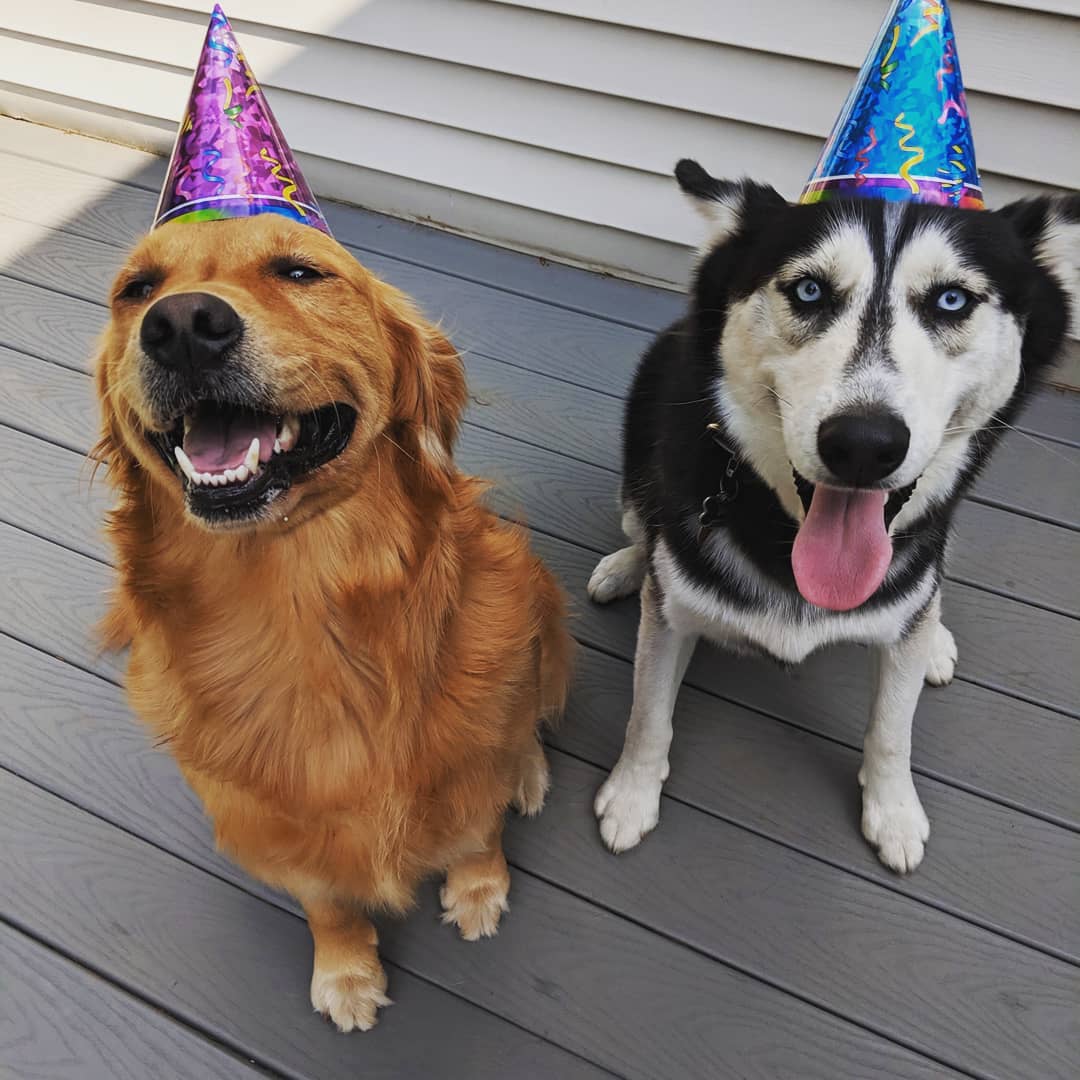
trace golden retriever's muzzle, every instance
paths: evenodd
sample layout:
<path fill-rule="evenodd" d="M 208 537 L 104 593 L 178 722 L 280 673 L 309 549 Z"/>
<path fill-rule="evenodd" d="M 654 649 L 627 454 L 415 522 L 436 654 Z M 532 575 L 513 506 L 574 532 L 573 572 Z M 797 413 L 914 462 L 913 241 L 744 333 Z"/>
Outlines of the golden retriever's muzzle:
<path fill-rule="evenodd" d="M 245 339 L 245 326 L 239 314 L 223 299 L 204 292 L 172 294 L 152 304 L 143 317 L 139 333 L 143 356 L 141 378 L 158 430 L 148 433 L 151 442 L 181 480 L 191 512 L 211 524 L 241 524 L 256 517 L 299 478 L 340 454 L 347 444 L 357 416 L 350 406 L 334 402 L 301 415 L 278 408 L 258 370 L 260 362 Z"/>

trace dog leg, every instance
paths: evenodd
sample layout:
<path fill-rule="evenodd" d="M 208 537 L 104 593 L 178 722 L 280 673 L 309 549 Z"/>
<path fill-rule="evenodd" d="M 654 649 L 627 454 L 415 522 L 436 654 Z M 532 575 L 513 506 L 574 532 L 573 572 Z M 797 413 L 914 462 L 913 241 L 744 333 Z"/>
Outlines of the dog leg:
<path fill-rule="evenodd" d="M 673 733 L 672 716 L 679 687 L 698 637 L 677 632 L 665 623 L 651 577 L 646 577 L 641 594 L 641 610 L 634 669 L 634 697 L 622 753 L 612 772 L 597 794 L 594 807 L 603 840 L 614 853 L 622 852 L 637 845 L 658 823 L 661 788 L 669 773 L 668 753 Z"/>
<path fill-rule="evenodd" d="M 448 868 L 446 881 L 439 894 L 444 911 L 442 922 L 457 925 L 463 939 L 473 941 L 496 934 L 501 915 L 509 910 L 507 899 L 510 881 L 509 872 L 501 846 L 502 820 L 491 833 L 482 851 L 463 857 Z"/>
<path fill-rule="evenodd" d="M 596 603 L 604 604 L 633 594 L 641 588 L 647 569 L 647 559 L 644 541 L 644 533 L 639 519 L 634 509 L 628 509 L 623 512 L 622 527 L 625 535 L 632 541 L 630 545 L 604 557 L 594 569 L 587 586 L 588 595 Z"/>
<path fill-rule="evenodd" d="M 520 764 L 520 778 L 517 791 L 512 804 L 520 814 L 530 817 L 538 815 L 542 810 L 550 785 L 550 773 L 542 745 L 538 737 L 530 739 L 528 747 L 522 756 Z"/>
<path fill-rule="evenodd" d="M 300 897 L 315 944 L 314 968 L 311 984 L 311 1001 L 315 1010 L 334 1022 L 340 1031 L 369 1030 L 377 1021 L 377 1010 L 392 1003 L 386 994 L 387 980 L 377 953 L 378 935 L 369 920 L 354 905 L 314 893 Z"/>
<path fill-rule="evenodd" d="M 922 860 L 930 826 L 915 788 L 910 769 L 912 723 L 921 688 L 928 671 L 940 628 L 940 603 L 937 596 L 903 640 L 877 649 L 878 675 L 870 721 L 864 739 L 864 756 L 858 779 L 863 789 L 862 831 L 884 864 L 898 873 L 910 873 Z"/>
<path fill-rule="evenodd" d="M 938 593 L 926 614 L 933 619 L 934 626 L 925 678 L 926 682 L 934 686 L 946 686 L 952 681 L 958 657 L 958 651 L 954 637 L 941 621 L 940 612 L 940 593 Z"/>

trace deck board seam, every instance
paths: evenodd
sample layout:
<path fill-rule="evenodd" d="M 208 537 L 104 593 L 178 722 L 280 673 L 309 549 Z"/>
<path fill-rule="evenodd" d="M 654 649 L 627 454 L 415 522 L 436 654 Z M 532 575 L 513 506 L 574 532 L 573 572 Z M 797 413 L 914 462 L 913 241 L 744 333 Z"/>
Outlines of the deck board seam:
<path fill-rule="evenodd" d="M 963 498 L 978 504 L 1074 532 L 1080 532 L 1080 523 L 1021 507 L 975 492 L 968 492 Z M 551 378 L 589 393 L 596 393 L 621 401 L 625 400 L 625 396 L 605 391 L 530 368 L 492 355 L 482 350 L 467 347 L 458 350 L 461 356 L 472 355 L 526 372 L 535 377 Z M 107 311 L 108 305 L 11 274 L 5 267 L 0 267 L 0 279 L 6 278 L 28 288 L 38 289 Z M 617 476 L 621 470 L 574 456 L 563 451 L 517 438 L 517 441 Z M 92 376 L 88 370 L 42 356 L 0 338 L 0 345 L 27 357 L 46 361 L 66 370 L 77 371 L 84 375 Z M 1047 437 L 1024 431 L 1025 436 L 1038 443 Z M 574 541 L 580 546 L 604 554 L 599 549 Z M 496 433 L 512 439 L 516 436 L 496 431 Z M 1061 440 L 1047 440 L 1060 444 Z"/>
<path fill-rule="evenodd" d="M 302 921 L 307 921 L 301 912 L 285 903 L 279 902 L 276 894 L 267 896 L 198 863 L 82 805 L 74 799 L 28 777 L 6 764 L 0 763 L 0 770 L 45 793 L 80 814 L 84 814 L 138 842 L 229 888 L 238 890 L 248 897 Z M 540 1031 L 532 1030 L 477 1001 L 457 993 L 454 989 L 383 954 L 382 958 L 385 965 L 403 972 L 452 997 L 464 1002 L 529 1035 L 613 1076 L 618 1077 L 609 1067 L 557 1042 Z M 63 948 L 48 940 L 39 938 L 0 909 L 0 920 L 63 956 L 172 1017 L 171 1012 L 141 995 L 123 983 L 119 983 L 67 953 Z M 254 885 L 259 884 L 237 867 L 244 880 Z M 308 1080 L 299 1073 L 296 1080 Z M 185 1021 L 179 1020 L 182 1025 L 189 1026 Z"/>
<path fill-rule="evenodd" d="M 681 795 L 664 790 L 662 799 L 748 834 L 825 866 L 835 872 L 853 877 L 867 884 L 885 889 L 910 903 L 921 904 L 946 916 L 1071 966 L 1080 967 L 1080 957 L 1038 942 L 1008 928 L 979 919 L 953 908 L 943 901 L 904 890 L 890 880 L 842 863 L 834 858 L 811 851 L 771 833 Z M 122 831 L 188 863 L 188 859 L 125 827 L 116 823 L 65 795 L 24 775 L 10 765 L 0 762 L 0 768 Z M 578 762 L 602 774 L 606 772 L 608 765 L 561 746 L 549 732 L 544 742 L 549 751 Z M 63 664 L 71 662 L 34 645 L 19 641 L 24 645 Z M 77 668 L 110 685 L 123 689 L 121 684 L 95 672 Z M 509 859 L 510 863 L 525 873 L 541 876 L 519 860 Z M 547 882 L 562 891 L 578 895 L 572 888 Z M 1021 809 L 1012 808 L 1032 818 L 1038 816 Z M 14 636 L 0 630 L 0 635 L 18 641 Z M 975 798 L 984 798 L 977 793 L 967 792 Z M 944 786 L 956 787 L 946 781 L 940 781 Z M 671 936 L 662 931 L 655 930 L 663 936 Z M 818 736 L 832 742 L 837 742 L 825 736 Z M 599 902 L 580 897 L 601 906 Z"/>
<path fill-rule="evenodd" d="M 126 984 L 108 975 L 82 960 L 62 946 L 49 940 L 0 911 L 0 924 L 13 932 L 61 958 L 68 965 L 104 983 L 125 997 L 139 1003 L 199 1040 L 212 1046 L 236 1062 L 264 1075 L 272 1080 L 288 1080 L 293 1074 L 275 1069 L 256 1055 L 246 1050 L 242 1051 L 218 1038 L 206 1030 L 189 1022 Z M 49 790 L 33 784 L 41 790 Z"/>
<path fill-rule="evenodd" d="M 793 720 L 767 710 L 753 703 L 726 697 L 688 677 L 683 683 L 716 700 L 740 707 L 809 735 L 858 752 L 859 747 L 806 727 Z M 1074 825 L 1033 809 L 1021 806 L 994 794 L 974 788 L 921 767 L 912 766 L 914 772 L 975 796 L 1073 831 L 1080 831 Z M 1017 690 L 1007 689 L 975 676 L 958 674 L 955 680 L 979 687 L 1004 698 L 1022 701 L 1072 719 L 1080 718 L 1077 713 L 1066 706 L 1042 700 Z M 73 547 L 69 543 L 46 536 L 25 526 L 0 517 L 0 524 L 87 559 L 97 565 L 115 569 L 111 561 Z M 505 515 L 498 515 L 502 521 L 525 528 L 531 533 L 555 539 L 577 548 L 599 554 L 596 550 L 571 539 Z M 581 646 L 591 648 L 623 663 L 631 663 L 629 659 L 602 646 L 579 640 Z M 1016 597 L 1006 596 L 1009 601 L 1042 610 L 1049 609 Z M 979 586 L 965 585 L 975 590 L 1000 595 Z"/>
<path fill-rule="evenodd" d="M 1017 700 L 1075 719 L 1080 719 L 1080 709 L 1071 709 L 1066 705 L 1041 699 L 1017 689 L 1001 687 L 987 680 L 964 674 L 956 674 L 954 680 L 977 686 L 1006 698 Z M 583 543 L 578 539 L 545 529 L 518 518 L 504 514 L 496 514 L 499 518 L 509 524 L 523 528 L 530 532 L 600 556 L 606 554 L 603 550 Z M 64 550 L 80 555 L 97 564 L 112 567 L 112 563 L 74 548 L 68 543 L 40 535 L 32 530 L 1 517 L 3 525 L 57 546 Z M 766 715 L 772 715 L 742 702 L 722 697 L 718 699 L 749 708 Z M 1045 610 L 1019 598 L 1009 597 L 1009 601 L 1039 610 Z M 710 692 L 688 678 L 685 684 L 708 693 Z M 992 595 L 993 591 L 974 586 L 966 586 L 980 592 L 985 591 Z"/>
<path fill-rule="evenodd" d="M 837 1019 L 976 1080 L 995 1080 L 985 1074 L 951 1062 L 915 1044 L 880 1030 L 870 1022 L 857 1019 L 756 972 L 752 969 L 718 955 L 714 952 L 682 939 L 676 934 L 658 928 L 636 917 L 621 912 L 612 906 L 557 882 L 523 865 L 518 860 L 507 857 L 507 862 L 519 873 L 541 882 L 547 887 L 575 898 L 622 922 L 628 923 L 677 947 L 691 952 Z M 298 919 L 303 919 L 303 915 L 275 894 L 266 896 L 207 867 L 202 866 L 148 838 L 89 809 L 73 799 L 33 780 L 4 764 L 0 764 L 1 770 L 44 792 L 78 812 L 83 813 L 137 841 L 146 844 L 200 873 L 207 874 L 222 884 L 239 890 L 256 900 L 276 908 Z M 477 1004 L 469 998 L 462 997 L 441 984 L 384 956 L 384 962 L 471 1004 Z M 573 1051 L 486 1008 L 492 1015 L 569 1053 Z M 44 939 L 43 944 L 109 981 L 108 977 L 68 955 L 62 948 Z M 35 936 L 10 919 L 0 910 L 0 921 L 7 922 L 29 936 Z M 576 1052 L 574 1056 L 617 1076 L 612 1070 Z M 122 984 L 117 985 L 138 997 L 138 992 Z M 256 886 L 255 880 L 244 875 L 242 880 Z"/>
<path fill-rule="evenodd" d="M 945 578 L 974 590 L 997 596 L 1008 601 L 1080 622 L 1080 612 L 1058 607 L 976 582 L 946 570 Z M 478 422 L 466 417 L 462 422 L 464 427 L 476 430 L 595 468 L 602 469 L 618 476 L 616 471 L 607 469 L 578 456 L 544 446 L 538 443 Z M 0 427 L 77 455 L 85 461 L 107 466 L 107 459 L 96 459 L 73 444 L 65 443 L 46 433 L 23 427 L 8 420 L 0 420 Z M 527 518 L 502 513 L 497 515 L 501 520 L 523 527 L 602 557 L 608 553 L 605 548 L 598 547 L 577 537 L 568 536 L 532 524 Z M 1036 520 L 1051 527 L 1065 528 L 1069 531 L 1080 531 L 1080 526 L 1074 527 L 1058 521 L 1041 518 L 1014 508 L 968 495 L 968 500 L 1002 512 Z M 69 370 L 90 378 L 86 372 L 64 367 Z M 22 353 L 32 359 L 42 359 L 32 354 Z M 998 691 L 1008 696 L 1018 696 L 1006 691 Z M 1080 715 L 1066 711 L 1066 715 Z M 956 678 L 966 679 L 962 674 Z M 59 544 L 69 550 L 68 545 Z"/>
<path fill-rule="evenodd" d="M 504 294 L 540 303 L 558 309 L 651 335 L 659 332 L 657 327 L 545 297 L 540 297 L 521 288 L 510 288 L 490 280 L 461 273 L 415 258 L 404 257 L 397 252 L 349 239 L 339 241 L 344 247 L 386 258 L 453 279 L 464 281 Z M 536 254 L 491 243 L 448 228 L 439 228 L 429 223 L 390 214 L 383 214 L 396 222 L 416 228 L 428 228 L 463 241 L 517 255 L 525 259 L 537 260 L 546 259 L 555 266 L 579 273 L 593 274 L 599 277 L 610 276 L 601 271 L 589 270 L 563 262 L 556 257 Z M 63 170 L 157 197 L 158 189 L 127 178 L 109 177 L 14 150 L 4 148 L 1 156 L 9 156 Z M 328 199 L 325 203 L 330 207 L 372 213 L 359 205 Z M 50 229 L 106 243 L 97 237 L 88 237 L 82 233 L 64 229 L 62 225 L 49 225 Z M 641 288 L 651 288 L 684 296 L 686 291 L 657 285 L 642 285 Z M 155 154 L 147 154 L 152 161 L 161 162 L 167 160 Z"/>

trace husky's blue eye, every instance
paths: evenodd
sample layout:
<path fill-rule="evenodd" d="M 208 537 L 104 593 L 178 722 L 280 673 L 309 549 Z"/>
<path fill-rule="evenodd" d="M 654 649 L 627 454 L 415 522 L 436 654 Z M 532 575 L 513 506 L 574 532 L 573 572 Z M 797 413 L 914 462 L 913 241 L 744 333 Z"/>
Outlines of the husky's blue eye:
<path fill-rule="evenodd" d="M 824 291 L 820 283 L 815 278 L 808 277 L 802 279 L 796 283 L 795 290 L 795 294 L 799 301 L 810 304 L 818 302 L 822 299 Z"/>
<path fill-rule="evenodd" d="M 938 309 L 948 313 L 955 313 L 963 310 L 969 305 L 970 297 L 963 289 L 952 287 L 943 290 L 938 295 L 935 302 Z"/>

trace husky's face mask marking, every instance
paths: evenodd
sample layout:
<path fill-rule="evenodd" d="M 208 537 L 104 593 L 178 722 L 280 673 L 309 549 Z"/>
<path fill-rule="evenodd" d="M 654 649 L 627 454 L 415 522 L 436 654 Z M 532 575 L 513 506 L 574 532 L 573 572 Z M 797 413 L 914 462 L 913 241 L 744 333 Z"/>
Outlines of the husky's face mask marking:
<path fill-rule="evenodd" d="M 1077 281 L 1076 241 L 1079 198 L 1020 205 L 995 213 L 866 200 L 789 207 L 771 188 L 716 180 L 686 161 L 676 170 L 681 186 L 712 228 L 695 287 L 700 333 L 715 371 L 712 389 L 719 414 L 795 520 L 802 520 L 792 564 L 804 597 L 827 607 L 857 607 L 882 584 L 893 554 L 889 534 L 951 496 L 977 449 L 971 435 L 993 423 L 1013 399 L 1020 377 L 1027 329 L 1035 308 L 1057 305 L 1058 311 L 1038 311 L 1042 331 L 1063 317 Z"/>

